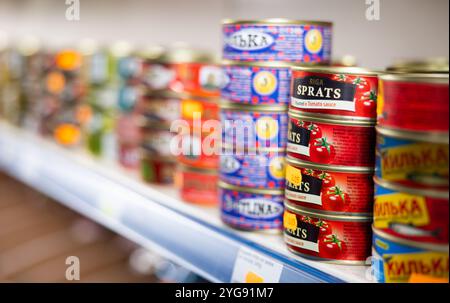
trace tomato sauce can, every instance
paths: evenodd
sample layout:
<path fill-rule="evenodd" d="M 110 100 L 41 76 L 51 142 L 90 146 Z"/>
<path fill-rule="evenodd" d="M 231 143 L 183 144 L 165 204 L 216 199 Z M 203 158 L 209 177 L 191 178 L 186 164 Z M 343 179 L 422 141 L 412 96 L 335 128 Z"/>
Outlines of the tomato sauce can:
<path fill-rule="evenodd" d="M 314 209 L 336 215 L 362 215 L 371 216 L 373 209 L 373 169 L 362 168 L 350 170 L 345 167 L 337 167 L 313 164 L 303 162 L 291 157 L 287 157 L 286 162 L 286 177 L 285 196 L 290 204 L 302 207 Z"/>
<path fill-rule="evenodd" d="M 285 166 L 284 162 L 285 154 L 284 152 L 268 151 L 270 152 L 241 153 L 237 152 L 227 154 L 226 152 L 220 156 L 220 177 L 222 181 L 232 185 L 254 188 L 267 189 L 283 189 L 285 182 Z"/>
<path fill-rule="evenodd" d="M 287 150 L 289 155 L 300 160 L 318 164 L 353 167 L 364 167 L 373 168 L 375 163 L 375 131 L 374 124 L 368 121 L 364 122 L 360 121 L 324 118 L 317 115 L 305 114 L 291 110 L 289 114 L 288 137 Z"/>
<path fill-rule="evenodd" d="M 378 116 L 378 124 L 381 126 L 400 130 L 422 132 L 426 134 L 431 131 L 440 133 L 448 139 L 449 121 L 449 75 L 444 73 L 434 74 L 417 74 L 400 73 L 396 74 L 388 74 L 380 75 L 379 79 L 379 92 L 377 112 Z"/>
<path fill-rule="evenodd" d="M 170 184 L 174 182 L 174 176 L 176 167 L 176 163 L 173 159 L 161 157 L 156 157 L 143 151 L 141 158 L 141 172 L 142 178 L 145 182 L 159 184 Z"/>
<path fill-rule="evenodd" d="M 273 149 L 278 150 L 286 147 L 286 138 L 288 118 L 286 107 L 274 106 L 257 106 L 233 104 L 221 102 L 220 118 L 222 125 L 222 145 L 227 148 L 233 148 L 241 150 L 246 149 Z"/>
<path fill-rule="evenodd" d="M 440 136 L 434 138 L 433 133 L 425 134 L 404 132 L 385 128 L 377 126 L 376 165 L 376 176 L 390 182 L 406 186 L 420 188 L 435 188 L 448 189 L 449 185 L 449 147 L 448 142 L 440 141 Z"/>
<path fill-rule="evenodd" d="M 281 231 L 282 226 L 283 206 L 283 202 L 284 196 L 283 191 L 277 190 L 264 190 L 233 186 L 219 180 L 219 195 L 221 206 L 221 217 L 223 222 L 237 229 L 253 231 Z"/>
<path fill-rule="evenodd" d="M 425 243 L 444 244 L 449 242 L 449 199 L 448 190 L 427 190 L 412 188 L 390 183 L 381 179 L 375 178 L 374 221 L 374 227 L 384 232 L 397 238 Z"/>
<path fill-rule="evenodd" d="M 291 73 L 289 65 L 280 63 L 264 62 L 247 62 L 229 61 L 225 60 L 221 63 L 224 74 L 224 82 L 221 91 L 221 97 L 231 102 L 242 104 L 265 105 L 272 105 L 276 104 L 285 105 L 289 105 L 289 97 Z"/>
<path fill-rule="evenodd" d="M 368 216 L 340 216 L 327 214 L 314 210 L 310 210 L 293 205 L 285 201 L 284 225 L 284 239 L 288 249 L 294 253 L 311 259 L 341 264 L 356 265 L 364 265 L 371 252 L 371 225 L 372 217 Z"/>
<path fill-rule="evenodd" d="M 223 38 L 223 59 L 242 61 L 279 61 L 315 64 L 319 63 L 326 64 L 330 62 L 331 56 L 332 23 L 315 21 L 300 21 L 281 19 L 251 20 L 247 20 L 236 21 L 227 19 L 222 22 Z"/>
<path fill-rule="evenodd" d="M 291 97 L 290 108 L 294 110 L 298 110 L 309 113 L 318 113 L 331 118 L 342 117 L 350 118 L 356 120 L 367 120 L 376 121 L 376 107 L 378 84 L 377 73 L 360 68 L 352 67 L 292 67 Z"/>
<path fill-rule="evenodd" d="M 188 202 L 196 204 L 215 206 L 218 205 L 218 190 L 217 185 L 218 179 L 218 175 L 216 170 L 197 169 L 179 164 L 177 172 L 177 182 L 180 189 L 180 194 L 182 199 Z"/>
<path fill-rule="evenodd" d="M 377 281 L 385 283 L 405 283 L 414 281 L 417 278 L 423 280 L 430 280 L 448 283 L 449 275 L 449 248 L 448 243 L 443 245 L 415 242 L 397 238 L 384 232 L 374 228 L 373 233 L 372 262 L 372 270 Z"/>

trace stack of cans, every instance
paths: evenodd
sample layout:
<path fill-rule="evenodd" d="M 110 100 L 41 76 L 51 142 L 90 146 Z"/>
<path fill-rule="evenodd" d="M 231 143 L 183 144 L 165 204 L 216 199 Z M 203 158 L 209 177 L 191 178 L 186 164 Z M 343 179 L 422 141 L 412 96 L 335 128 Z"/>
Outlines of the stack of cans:
<path fill-rule="evenodd" d="M 292 252 L 309 258 L 342 264 L 364 264 L 370 255 L 373 200 L 374 147 L 375 143 L 376 101 L 378 84 L 377 74 L 360 68 L 346 67 L 293 67 L 292 71 L 291 100 L 289 111 L 287 154 L 284 227 L 286 244 Z"/>
<path fill-rule="evenodd" d="M 287 109 L 290 98 L 290 83 L 291 73 L 290 66 L 294 64 L 326 64 L 330 63 L 331 43 L 331 24 L 323 22 L 286 20 L 282 19 L 270 19 L 257 21 L 240 21 L 224 20 L 223 25 L 223 68 L 225 81 L 222 89 L 221 120 L 223 132 L 222 137 L 222 154 L 220 158 L 220 182 L 221 215 L 223 222 L 235 228 L 247 230 L 280 231 L 282 227 L 285 174 L 285 155 L 287 142 L 286 138 L 288 123 Z"/>
<path fill-rule="evenodd" d="M 449 119 L 449 89 L 448 64 L 445 72 L 439 68 L 440 73 L 434 72 L 435 68 L 425 69 L 426 65 L 403 66 L 395 72 L 380 75 L 380 87 L 377 134 L 374 219 L 373 226 L 373 261 L 375 277 L 380 282 L 419 282 L 448 281 L 449 273 L 449 170 Z"/>

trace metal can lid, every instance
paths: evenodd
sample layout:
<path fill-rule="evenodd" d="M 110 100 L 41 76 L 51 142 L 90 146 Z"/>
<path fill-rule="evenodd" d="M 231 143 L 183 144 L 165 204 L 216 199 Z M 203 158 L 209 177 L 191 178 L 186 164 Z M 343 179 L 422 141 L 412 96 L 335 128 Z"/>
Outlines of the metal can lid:
<path fill-rule="evenodd" d="M 416 141 L 421 141 L 433 143 L 437 143 L 448 144 L 449 142 L 449 136 L 448 132 L 442 133 L 444 132 L 427 132 L 411 131 L 396 129 L 379 125 L 374 128 L 376 128 L 377 133 L 385 136 L 400 139 L 404 139 Z"/>
<path fill-rule="evenodd" d="M 427 250 L 439 252 L 449 252 L 449 245 L 447 244 L 435 244 L 420 242 L 399 238 L 382 231 L 372 226 L 373 235 L 374 234 L 382 238 L 399 244 L 413 247 L 420 248 Z"/>
<path fill-rule="evenodd" d="M 301 71 L 319 73 L 338 74 L 360 75 L 365 76 L 376 76 L 382 72 L 379 72 L 360 67 L 330 66 L 310 66 L 296 65 L 291 67 L 293 71 Z"/>
<path fill-rule="evenodd" d="M 289 201 L 285 200 L 284 204 L 286 209 L 296 214 L 301 215 L 309 216 L 314 218 L 325 219 L 336 221 L 351 222 L 372 222 L 373 218 L 373 215 L 350 214 L 350 213 L 343 215 L 339 215 L 329 212 L 301 207 L 290 203 Z"/>
<path fill-rule="evenodd" d="M 277 190 L 275 189 L 265 189 L 253 188 L 237 186 L 226 183 L 222 181 L 219 181 L 218 184 L 219 187 L 225 189 L 232 190 L 240 192 L 244 192 L 256 194 L 267 195 L 271 195 L 284 196 L 284 190 L 282 189 Z"/>
<path fill-rule="evenodd" d="M 267 19 L 250 20 L 246 20 L 226 19 L 222 20 L 222 25 L 235 25 L 244 24 L 267 25 L 278 25 L 282 26 L 287 25 L 316 25 L 327 26 L 331 27 L 334 23 L 327 21 L 319 21 L 299 20 L 295 20 L 283 18 L 269 18 Z"/>
<path fill-rule="evenodd" d="M 278 153 L 282 155 L 286 155 L 286 149 L 285 147 L 273 146 L 261 146 L 255 147 L 241 146 L 237 146 L 236 142 L 235 141 L 233 145 L 225 144 L 222 140 L 222 151 L 227 152 L 234 152 L 236 153 L 230 155 L 255 155 L 274 153 Z M 230 154 L 223 154 L 225 155 L 229 155 Z"/>
<path fill-rule="evenodd" d="M 288 113 L 290 117 L 308 120 L 314 122 L 319 122 L 338 125 L 358 126 L 363 127 L 375 127 L 377 121 L 373 120 L 361 120 L 363 119 L 356 120 L 352 117 L 347 117 L 334 115 L 332 116 L 320 114 L 312 113 L 308 113 L 296 110 L 290 108 Z"/>
<path fill-rule="evenodd" d="M 376 185 L 392 190 L 406 193 L 414 195 L 430 197 L 438 199 L 447 200 L 447 204 L 449 199 L 449 194 L 448 190 L 444 191 L 444 190 L 420 188 L 415 188 L 409 187 L 395 183 L 389 182 L 378 177 L 374 177 L 374 181 Z"/>
<path fill-rule="evenodd" d="M 286 158 L 286 163 L 291 165 L 309 169 L 324 171 L 335 172 L 359 173 L 373 174 L 375 168 L 371 167 L 356 167 L 340 166 L 332 165 L 318 164 L 304 161 L 300 160 L 288 155 Z"/>
<path fill-rule="evenodd" d="M 196 167 L 189 165 L 184 164 L 182 163 L 178 163 L 178 169 L 183 172 L 190 172 L 208 175 L 218 175 L 218 171 L 217 169 L 205 168 Z"/>
<path fill-rule="evenodd" d="M 282 68 L 286 69 L 291 67 L 297 65 L 297 63 L 281 61 L 237 61 L 225 59 L 224 58 L 221 62 L 222 67 L 223 66 L 234 66 L 257 67 L 278 68 Z M 313 62 L 309 63 L 304 63 L 307 65 L 314 66 L 318 66 L 325 65 L 325 63 L 316 63 Z"/>
<path fill-rule="evenodd" d="M 403 82 L 424 83 L 449 84 L 449 73 L 403 73 L 399 72 L 395 73 L 391 72 L 389 73 L 383 73 L 379 75 L 379 79 L 383 81 L 394 81 Z"/>
<path fill-rule="evenodd" d="M 246 104 L 236 103 L 225 100 L 221 100 L 220 104 L 219 105 L 221 109 L 227 109 L 241 111 L 263 112 L 274 112 L 287 113 L 288 107 L 287 105 L 262 105 Z"/>
<path fill-rule="evenodd" d="M 449 65 L 448 58 L 440 57 L 435 58 L 431 58 L 414 60 L 404 60 L 396 62 L 392 65 L 387 68 L 387 71 L 397 72 L 414 73 L 449 73 Z"/>

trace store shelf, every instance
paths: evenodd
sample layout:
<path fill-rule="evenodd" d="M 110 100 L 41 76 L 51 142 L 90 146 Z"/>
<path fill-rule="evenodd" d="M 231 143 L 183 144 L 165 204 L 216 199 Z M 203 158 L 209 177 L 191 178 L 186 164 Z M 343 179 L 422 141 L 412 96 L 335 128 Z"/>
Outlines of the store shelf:
<path fill-rule="evenodd" d="M 263 263 L 264 281 L 283 282 L 369 282 L 365 275 L 369 267 L 334 265 L 311 261 L 293 255 L 286 250 L 281 235 L 254 233 L 236 231 L 222 224 L 217 209 L 200 207 L 182 202 L 173 187 L 159 186 L 150 186 L 141 182 L 138 177 L 114 164 L 96 160 L 80 151 L 66 149 L 0 121 L 0 169 L 67 206 L 145 247 L 156 251 L 168 258 L 214 282 L 239 281 L 239 272 L 251 271 L 252 267 L 249 262 Z"/>

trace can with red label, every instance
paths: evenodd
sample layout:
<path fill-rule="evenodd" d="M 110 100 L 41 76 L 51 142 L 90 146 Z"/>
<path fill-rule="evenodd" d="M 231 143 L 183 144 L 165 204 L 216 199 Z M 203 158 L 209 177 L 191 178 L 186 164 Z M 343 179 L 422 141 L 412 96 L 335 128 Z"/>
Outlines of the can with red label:
<path fill-rule="evenodd" d="M 286 162 L 286 177 L 285 196 L 290 204 L 326 212 L 335 215 L 360 215 L 371 216 L 373 209 L 373 169 L 368 168 L 350 169 L 346 167 L 338 167 L 306 163 L 291 157 L 287 157 Z"/>
<path fill-rule="evenodd" d="M 204 122 L 210 120 L 218 120 L 219 116 L 219 102 L 217 98 L 200 97 L 184 94 L 181 97 L 181 118 L 188 122 L 191 127 L 198 128 L 204 125 L 195 125 L 195 119 L 202 124 Z"/>
<path fill-rule="evenodd" d="M 276 104 L 285 105 L 289 105 L 290 82 L 291 76 L 290 65 L 282 62 L 244 62 L 223 60 L 222 67 L 224 74 L 224 82 L 221 91 L 221 97 L 233 103 L 260 105 L 272 105 Z"/>
<path fill-rule="evenodd" d="M 332 23 L 317 21 L 305 21 L 281 19 L 251 20 L 233 20 L 227 19 L 222 22 L 223 36 L 223 59 L 242 61 L 274 61 L 297 62 L 307 64 L 326 64 L 330 62 L 331 56 Z"/>
<path fill-rule="evenodd" d="M 176 166 L 176 162 L 172 159 L 168 158 L 160 157 L 150 154 L 148 154 L 144 151 L 142 151 L 141 162 L 141 172 L 142 178 L 145 182 L 159 184 L 170 184 L 174 182 L 174 177 Z"/>
<path fill-rule="evenodd" d="M 228 102 L 221 103 L 220 117 L 222 125 L 222 143 L 224 147 L 241 150 L 248 149 L 270 149 L 277 150 L 286 147 L 286 137 L 288 121 L 287 108 L 283 106 L 262 106 L 234 104 Z"/>
<path fill-rule="evenodd" d="M 341 264 L 356 265 L 364 265 L 371 254 L 371 244 L 372 238 L 371 227 L 372 217 L 368 216 L 342 216 L 326 214 L 322 212 L 309 210 L 285 202 L 284 225 L 284 239 L 288 249 L 294 253 L 311 259 Z"/>
<path fill-rule="evenodd" d="M 321 114 L 330 118 L 346 117 L 355 120 L 376 120 L 376 107 L 378 84 L 377 73 L 360 68 L 352 67 L 292 67 L 291 96 L 290 108 L 294 110 L 298 110 L 309 113 Z"/>
<path fill-rule="evenodd" d="M 177 182 L 180 188 L 180 194 L 183 200 L 191 203 L 204 205 L 217 206 L 218 202 L 218 190 L 217 186 L 218 178 L 217 170 L 198 169 L 179 164 L 177 172 Z"/>
<path fill-rule="evenodd" d="M 296 111 L 290 110 L 289 115 L 287 146 L 288 155 L 301 160 L 313 163 L 337 166 L 358 167 L 364 167 L 373 168 L 375 160 L 375 132 L 374 123 L 370 121 L 360 121 L 324 118 L 320 115 L 306 114 Z"/>
<path fill-rule="evenodd" d="M 449 147 L 448 142 L 441 141 L 441 136 L 434 136 L 434 133 L 414 133 L 388 129 L 377 126 L 376 169 L 376 176 L 390 182 L 410 187 L 421 188 L 427 188 L 448 189 L 449 185 Z"/>
<path fill-rule="evenodd" d="M 412 188 L 390 183 L 381 179 L 375 178 L 374 223 L 374 227 L 390 235 L 403 239 L 425 243 L 444 244 L 448 244 L 449 238 L 449 201 L 448 190 L 427 190 Z"/>
<path fill-rule="evenodd" d="M 220 132 L 203 132 L 194 130 L 193 132 L 185 133 L 179 133 L 176 139 L 179 139 L 179 145 L 181 145 L 181 149 L 177 156 L 177 160 L 181 163 L 195 168 L 206 169 L 218 169 L 219 165 L 219 156 L 221 153 L 221 145 Z M 211 144 L 203 144 L 206 142 L 211 142 Z"/>
<path fill-rule="evenodd" d="M 449 120 L 449 75 L 444 73 L 434 74 L 417 74 L 400 73 L 396 74 L 388 74 L 380 75 L 379 88 L 378 109 L 377 107 L 378 123 L 380 126 L 399 130 L 428 133 L 430 131 L 439 133 L 448 140 Z"/>
<path fill-rule="evenodd" d="M 252 231 L 281 231 L 283 215 L 283 203 L 284 195 L 282 190 L 255 189 L 243 187 L 239 187 L 219 181 L 219 195 L 221 206 L 221 218 L 224 223 L 238 229 Z"/>
<path fill-rule="evenodd" d="M 237 151 L 222 154 L 220 158 L 220 176 L 221 180 L 232 185 L 254 188 L 269 189 L 283 189 L 285 182 L 285 163 L 284 165 L 285 152 L 283 151 L 278 152 L 274 151 L 264 152 L 261 151 L 249 153 L 239 152 Z"/>

